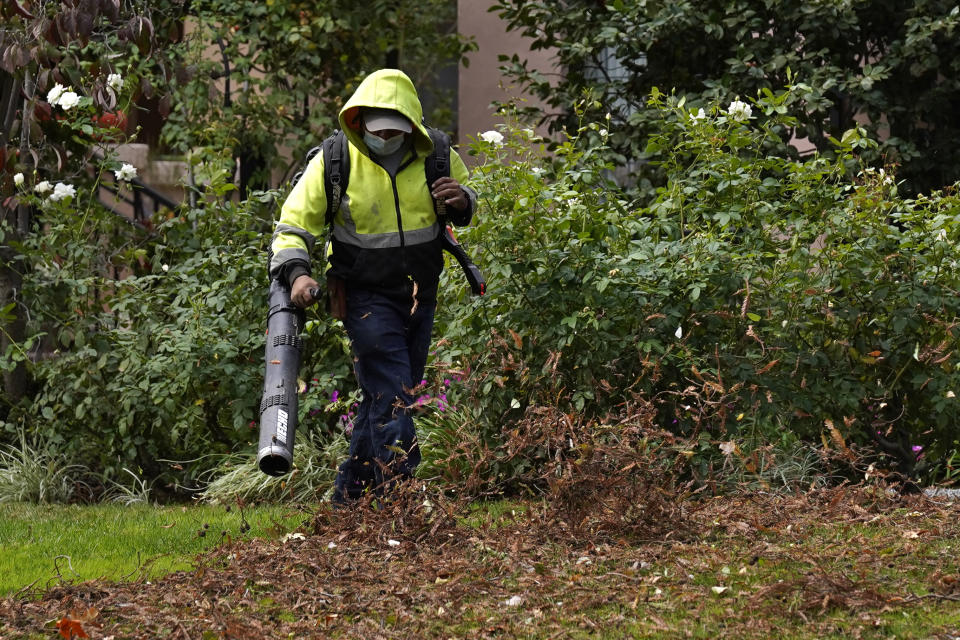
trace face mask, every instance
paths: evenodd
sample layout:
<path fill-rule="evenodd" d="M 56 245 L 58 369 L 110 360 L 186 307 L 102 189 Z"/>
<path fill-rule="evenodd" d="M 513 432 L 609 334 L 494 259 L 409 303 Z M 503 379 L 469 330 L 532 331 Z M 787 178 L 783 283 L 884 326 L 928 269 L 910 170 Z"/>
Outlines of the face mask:
<path fill-rule="evenodd" d="M 388 156 L 399 150 L 403 144 L 404 140 L 404 135 L 400 134 L 385 140 L 366 131 L 363 136 L 364 141 L 371 153 L 378 156 Z"/>

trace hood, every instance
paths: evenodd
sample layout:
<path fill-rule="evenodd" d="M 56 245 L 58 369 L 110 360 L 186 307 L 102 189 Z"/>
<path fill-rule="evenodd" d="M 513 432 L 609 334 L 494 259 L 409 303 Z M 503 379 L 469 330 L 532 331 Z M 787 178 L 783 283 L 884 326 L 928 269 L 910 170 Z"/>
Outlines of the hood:
<path fill-rule="evenodd" d="M 428 155 L 433 147 L 428 133 L 422 122 L 423 117 L 421 104 L 416 89 L 408 76 L 401 71 L 394 69 L 384 69 L 372 73 L 364 79 L 339 113 L 339 120 L 341 128 L 346 134 L 351 143 L 366 153 L 367 149 L 362 139 L 362 128 L 360 116 L 360 107 L 372 107 L 396 110 L 410 120 L 413 126 L 414 144 L 419 155 Z"/>

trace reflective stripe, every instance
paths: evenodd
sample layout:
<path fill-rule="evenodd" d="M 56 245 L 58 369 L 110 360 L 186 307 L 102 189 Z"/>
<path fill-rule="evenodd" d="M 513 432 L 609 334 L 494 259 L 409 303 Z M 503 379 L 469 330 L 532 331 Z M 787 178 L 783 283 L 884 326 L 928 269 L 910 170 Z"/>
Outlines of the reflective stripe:
<path fill-rule="evenodd" d="M 278 223 L 275 228 L 273 236 L 274 240 L 278 235 L 285 234 L 296 235 L 306 242 L 308 254 L 312 252 L 316 243 L 316 239 L 314 235 L 301 228 L 282 223 Z"/>
<path fill-rule="evenodd" d="M 310 262 L 309 254 L 303 249 L 282 249 L 273 254 L 269 269 L 272 274 L 284 264 L 292 260 L 301 260 L 309 264 Z"/>
<path fill-rule="evenodd" d="M 397 232 L 374 234 L 357 234 L 354 229 L 335 223 L 332 235 L 341 242 L 366 249 L 381 249 L 401 246 L 401 234 Z M 426 228 L 403 232 L 404 241 L 407 246 L 427 243 L 434 240 L 439 234 L 439 227 L 435 224 Z"/>

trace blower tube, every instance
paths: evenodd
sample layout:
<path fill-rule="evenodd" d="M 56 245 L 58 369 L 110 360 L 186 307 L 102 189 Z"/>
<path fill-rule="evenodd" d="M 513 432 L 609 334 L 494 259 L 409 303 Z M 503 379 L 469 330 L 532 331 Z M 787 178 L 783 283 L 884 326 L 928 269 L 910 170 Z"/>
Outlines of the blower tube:
<path fill-rule="evenodd" d="M 281 476 L 289 472 L 292 466 L 296 430 L 298 423 L 298 373 L 301 359 L 302 341 L 300 334 L 305 318 L 304 311 L 292 304 L 288 286 L 278 277 L 271 281 L 268 298 L 269 309 L 267 323 L 264 386 L 260 409 L 260 424 L 257 463 L 260 470 L 269 476 Z"/>

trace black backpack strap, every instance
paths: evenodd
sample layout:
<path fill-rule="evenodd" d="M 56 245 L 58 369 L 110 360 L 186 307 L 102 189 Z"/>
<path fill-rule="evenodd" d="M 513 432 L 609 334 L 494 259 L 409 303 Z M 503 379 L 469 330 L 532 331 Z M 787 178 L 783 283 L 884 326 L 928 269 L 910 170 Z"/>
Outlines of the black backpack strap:
<path fill-rule="evenodd" d="M 433 150 L 426 160 L 425 165 L 425 170 L 428 187 L 432 187 L 433 183 L 440 177 L 446 177 L 450 175 L 450 147 L 451 149 L 450 137 L 445 133 L 437 129 L 428 127 L 427 129 L 433 144 Z"/>
<path fill-rule="evenodd" d="M 484 295 L 486 291 L 485 279 L 479 269 L 468 256 L 464 248 L 458 241 L 447 224 L 445 203 L 434 198 L 434 204 L 440 230 L 440 240 L 442 248 L 451 254 L 459 264 L 464 272 L 472 291 L 476 295 Z M 425 162 L 425 170 L 428 187 L 432 187 L 433 183 L 441 177 L 446 177 L 450 175 L 450 137 L 439 129 L 427 128 L 434 145 L 433 151 L 427 158 Z"/>
<path fill-rule="evenodd" d="M 349 180 L 349 155 L 346 136 L 342 131 L 338 131 L 324 140 L 321 146 L 323 154 L 324 168 L 324 187 L 327 198 L 327 207 L 325 219 L 328 226 L 332 224 L 335 215 L 339 208 Z"/>
<path fill-rule="evenodd" d="M 306 167 L 309 163 L 321 150 L 321 146 L 314 146 L 306 154 L 302 165 L 299 171 L 296 172 L 290 181 L 291 186 L 296 185 L 302 177 Z"/>

